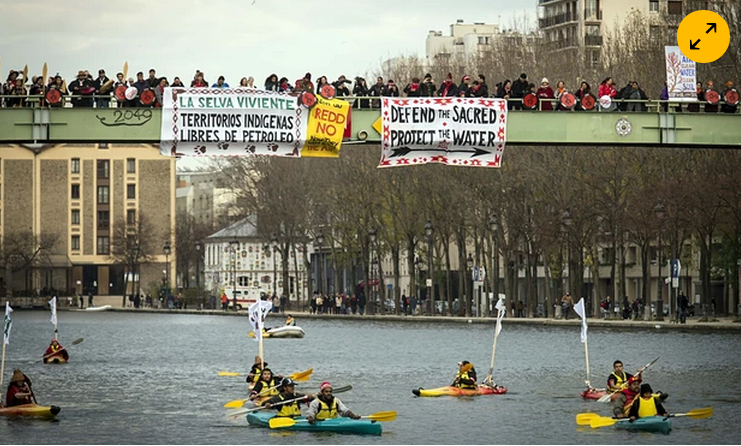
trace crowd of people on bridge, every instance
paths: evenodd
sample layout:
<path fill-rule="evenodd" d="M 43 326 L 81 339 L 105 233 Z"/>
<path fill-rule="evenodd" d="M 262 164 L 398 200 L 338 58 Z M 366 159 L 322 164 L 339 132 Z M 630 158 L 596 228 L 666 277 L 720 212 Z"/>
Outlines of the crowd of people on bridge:
<path fill-rule="evenodd" d="M 287 77 L 270 74 L 260 87 L 252 76 L 241 78 L 236 88 L 295 93 L 306 91 L 320 92 L 324 85 L 332 85 L 336 97 L 364 98 L 385 97 L 489 97 L 508 99 L 510 110 L 565 111 L 569 110 L 584 111 L 593 110 L 638 112 L 647 110 L 649 96 L 636 80 L 630 80 L 623 88 L 609 75 L 595 88 L 583 80 L 577 88 L 573 88 L 560 79 L 553 88 L 546 76 L 537 85 L 529 80 L 526 73 L 520 74 L 515 80 L 505 79 L 490 89 L 484 74 L 461 76 L 458 83 L 450 72 L 438 85 L 429 72 L 422 77 L 414 77 L 402 88 L 391 79 L 379 77 L 370 87 L 362 76 L 355 76 L 354 83 L 343 75 L 330 83 L 326 75 L 313 79 L 309 72 L 292 82 Z M 123 72 L 117 72 L 114 79 L 109 79 L 104 69 L 100 69 L 96 78 L 87 70 L 80 70 L 69 84 L 58 74 L 45 80 L 42 76 L 32 76 L 29 83 L 23 71 L 11 70 L 0 88 L 0 106 L 9 107 L 40 106 L 64 107 L 68 96 L 71 107 L 110 107 L 115 97 L 115 107 L 162 107 L 165 87 L 187 87 L 179 77 L 169 78 L 158 75 L 153 67 L 145 78 L 143 71 L 136 72 L 136 78 L 126 78 Z M 686 103 L 686 112 L 737 113 L 739 94 L 733 81 L 728 81 L 719 89 L 712 79 L 696 85 L 697 102 Z M 222 74 L 213 84 L 207 81 L 203 72 L 197 69 L 188 87 L 197 88 L 232 88 Z M 356 99 L 352 105 L 357 108 L 380 108 L 380 99 Z M 659 94 L 659 100 L 669 101 L 669 93 L 666 85 Z M 674 111 L 683 111 L 681 104 L 673 105 Z M 668 103 L 661 103 L 663 110 L 668 111 Z"/>

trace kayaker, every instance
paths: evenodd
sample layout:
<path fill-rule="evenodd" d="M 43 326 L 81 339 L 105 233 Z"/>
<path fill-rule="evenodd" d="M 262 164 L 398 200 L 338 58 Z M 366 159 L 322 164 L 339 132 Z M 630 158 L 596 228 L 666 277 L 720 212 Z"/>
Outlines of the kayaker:
<path fill-rule="evenodd" d="M 296 325 L 295 320 L 292 316 L 293 315 L 288 314 L 286 318 L 285 326 L 294 326 Z"/>
<path fill-rule="evenodd" d="M 613 372 L 609 376 L 607 382 L 607 390 L 610 392 L 614 392 L 620 390 L 627 385 L 628 380 L 634 376 L 630 374 L 623 371 L 623 364 L 620 360 L 616 360 L 613 364 Z"/>
<path fill-rule="evenodd" d="M 44 354 L 44 362 L 47 362 L 52 359 L 52 356 L 56 356 L 55 353 L 60 352 L 60 353 L 65 361 L 69 361 L 69 356 L 67 351 L 60 345 L 56 339 L 52 339 L 50 346 L 46 350 Z"/>
<path fill-rule="evenodd" d="M 642 381 L 640 377 L 634 377 L 629 379 L 627 388 L 617 393 L 612 398 L 613 412 L 614 418 L 623 418 L 627 417 L 635 397 L 639 395 L 641 383 Z M 661 392 L 657 392 L 654 396 L 658 397 L 661 402 L 662 402 L 668 398 L 668 394 Z"/>
<path fill-rule="evenodd" d="M 280 376 L 273 376 L 272 372 L 269 368 L 265 368 L 262 372 L 259 379 L 255 384 L 249 399 L 255 401 L 257 398 L 270 397 L 278 395 L 278 386 L 282 379 Z"/>
<path fill-rule="evenodd" d="M 473 364 L 468 361 L 462 361 L 458 363 L 459 368 L 452 386 L 461 388 L 472 389 L 477 389 L 477 375 Z"/>
<path fill-rule="evenodd" d="M 262 405 L 269 409 L 274 408 L 278 408 L 277 417 L 289 417 L 293 418 L 301 416 L 300 403 L 308 401 L 314 397 L 312 394 L 306 394 L 295 392 L 295 384 L 293 380 L 289 378 L 284 378 L 281 383 L 279 389 L 281 393 L 272 397 Z M 287 403 L 283 402 L 291 401 Z"/>
<path fill-rule="evenodd" d="M 314 400 L 310 403 L 306 418 L 311 425 L 316 421 L 337 418 L 338 416 L 346 417 L 357 420 L 361 418 L 350 410 L 337 398 L 333 396 L 333 388 L 329 382 L 323 382 L 320 386 L 320 391 Z"/>
<path fill-rule="evenodd" d="M 632 422 L 638 418 L 642 418 L 660 415 L 666 417 L 669 415 L 662 405 L 660 397 L 653 394 L 653 390 L 649 384 L 642 384 L 640 387 L 640 397 L 634 399 L 628 414 Z"/>
<path fill-rule="evenodd" d="M 31 389 L 31 382 L 29 378 L 18 369 L 15 369 L 8 387 L 6 397 L 6 406 L 9 407 L 33 403 L 33 393 Z"/>
<path fill-rule="evenodd" d="M 246 382 L 253 384 L 259 380 L 262 373 L 262 368 L 267 367 L 268 363 L 267 362 L 263 362 L 261 356 L 256 356 L 253 364 L 250 371 L 247 376 Z"/>

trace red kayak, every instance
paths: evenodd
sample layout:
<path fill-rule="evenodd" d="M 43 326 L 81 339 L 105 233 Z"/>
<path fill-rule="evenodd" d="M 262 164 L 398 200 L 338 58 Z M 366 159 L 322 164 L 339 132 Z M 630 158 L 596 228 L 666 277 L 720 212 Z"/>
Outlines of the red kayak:
<path fill-rule="evenodd" d="M 581 392 L 580 391 L 580 396 L 585 399 L 591 399 L 596 400 L 600 398 L 606 394 L 607 393 L 605 389 L 600 389 L 590 388 L 586 390 Z"/>
<path fill-rule="evenodd" d="M 475 389 L 470 389 L 448 386 L 432 389 L 427 389 L 419 388 L 413 390 L 414 395 L 421 397 L 428 397 L 451 396 L 457 397 L 502 394 L 507 393 L 507 388 L 500 386 L 492 387 L 490 386 L 480 385 Z"/>

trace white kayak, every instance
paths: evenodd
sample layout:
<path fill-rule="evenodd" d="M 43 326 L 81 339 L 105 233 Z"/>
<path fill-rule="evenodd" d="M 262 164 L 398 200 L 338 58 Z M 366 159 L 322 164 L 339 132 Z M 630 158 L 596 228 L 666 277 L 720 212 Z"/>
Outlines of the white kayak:
<path fill-rule="evenodd" d="M 266 338 L 303 338 L 305 334 L 304 330 L 297 326 L 283 326 L 281 327 L 275 327 L 265 331 L 263 336 Z M 249 337 L 254 337 L 254 332 L 250 332 Z"/>
<path fill-rule="evenodd" d="M 94 307 L 89 307 L 84 310 L 88 311 L 106 311 L 112 308 L 112 306 L 110 305 L 102 305 L 104 306 Z"/>

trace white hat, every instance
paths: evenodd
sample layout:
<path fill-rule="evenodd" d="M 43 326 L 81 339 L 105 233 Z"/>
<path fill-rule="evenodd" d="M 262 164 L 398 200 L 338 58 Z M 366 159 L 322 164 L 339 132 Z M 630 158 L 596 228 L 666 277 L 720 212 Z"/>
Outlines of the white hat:
<path fill-rule="evenodd" d="M 541 84 L 546 83 L 550 84 L 549 83 L 549 82 L 547 78 L 548 77 L 543 77 L 545 78 L 542 78 Z"/>
<path fill-rule="evenodd" d="M 134 99 L 137 95 L 138 91 L 136 87 L 131 86 L 126 89 L 125 94 L 126 99 L 130 100 Z"/>

